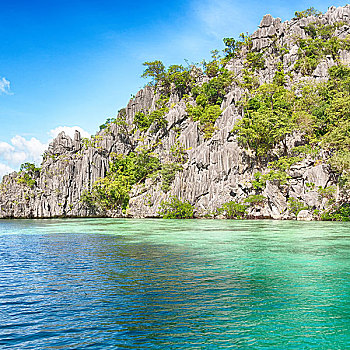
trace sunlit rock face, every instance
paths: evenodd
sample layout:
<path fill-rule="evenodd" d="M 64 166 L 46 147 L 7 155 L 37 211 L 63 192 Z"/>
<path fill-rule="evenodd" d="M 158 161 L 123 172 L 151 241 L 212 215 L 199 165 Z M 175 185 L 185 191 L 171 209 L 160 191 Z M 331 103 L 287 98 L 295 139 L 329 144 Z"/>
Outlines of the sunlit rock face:
<path fill-rule="evenodd" d="M 156 109 L 156 102 L 159 98 L 152 87 L 146 87 L 138 92 L 125 108 L 125 125 L 112 124 L 107 128 L 97 133 L 93 139 L 82 139 L 78 130 L 73 139 L 62 132 L 53 140 L 45 154 L 40 172 L 33 174 L 34 184 L 30 186 L 20 182 L 18 172 L 4 177 L 0 189 L 0 217 L 27 218 L 101 216 L 157 217 L 160 203 L 174 196 L 187 200 L 194 206 L 197 218 L 214 211 L 224 203 L 232 200 L 241 201 L 252 192 L 252 181 L 256 172 L 266 173 L 266 166 L 259 164 L 253 153 L 240 147 L 231 131 L 236 121 L 242 118 L 243 112 L 240 103 L 244 90 L 234 83 L 223 101 L 221 107 L 222 113 L 215 123 L 215 131 L 210 139 L 204 139 L 198 123 L 191 120 L 186 111 L 186 103 L 174 93 L 170 96 L 171 107 L 166 115 L 167 127 L 155 133 L 148 131 L 142 134 L 139 130 L 132 132 L 135 113 L 142 111 L 151 111 Z M 162 191 L 160 179 L 150 178 L 132 188 L 128 210 L 124 213 L 120 210 L 106 211 L 86 206 L 81 200 L 82 193 L 90 188 L 95 181 L 106 176 L 112 154 L 121 154 L 126 155 L 138 147 L 159 144 L 153 149 L 162 162 L 166 162 L 171 148 L 177 141 L 187 149 L 187 160 L 183 166 L 183 171 L 177 172 L 168 192 Z M 309 157 L 292 166 L 289 172 L 289 186 L 284 186 L 269 180 L 261 193 L 267 199 L 261 206 L 249 209 L 250 217 L 263 218 L 286 219 L 296 217 L 288 211 L 287 198 L 294 197 L 315 209 L 323 209 L 326 204 L 316 191 L 319 186 L 325 187 L 337 184 L 337 177 L 325 161 L 327 154 L 321 154 L 316 161 Z M 317 19 L 313 16 L 284 22 L 265 14 L 258 28 L 252 35 L 252 51 L 264 50 L 265 66 L 259 73 L 259 83 L 271 82 L 276 72 L 278 64 L 282 62 L 285 73 L 291 72 L 291 77 L 287 83 L 291 85 L 306 78 L 292 70 L 298 56 L 298 48 L 295 42 L 295 37 L 306 38 L 304 28 Z M 332 7 L 317 20 L 324 24 L 331 24 L 341 21 L 345 23 L 334 34 L 344 39 L 350 32 L 350 5 L 338 8 Z M 328 80 L 328 68 L 336 64 L 330 56 L 322 60 L 308 79 L 318 82 Z M 235 73 L 238 80 L 241 76 L 245 58 L 244 53 L 228 62 L 227 69 Z M 300 145 L 300 135 L 294 134 L 288 140 L 288 148 Z M 340 61 L 347 65 L 350 61 L 350 53 L 343 50 L 340 54 Z M 310 220 L 310 212 L 303 210 L 297 218 L 301 220 Z M 289 49 L 282 55 L 273 54 L 276 47 L 285 47 Z M 198 76 L 198 85 L 208 78 Z M 314 188 L 306 187 L 307 183 L 314 183 Z"/>

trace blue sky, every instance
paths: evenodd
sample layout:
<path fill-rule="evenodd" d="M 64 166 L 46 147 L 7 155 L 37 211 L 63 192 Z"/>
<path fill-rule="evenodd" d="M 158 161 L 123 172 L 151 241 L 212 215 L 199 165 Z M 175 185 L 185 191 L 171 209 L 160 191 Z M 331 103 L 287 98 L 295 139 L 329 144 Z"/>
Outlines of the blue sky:
<path fill-rule="evenodd" d="M 0 176 L 12 169 L 17 170 L 21 162 L 30 161 L 40 162 L 40 156 L 53 136 L 63 128 L 70 133 L 77 125 L 88 134 L 95 133 L 100 125 L 109 117 L 113 117 L 119 109 L 126 105 L 131 95 L 136 93 L 146 83 L 140 76 L 143 71 L 142 62 L 159 59 L 166 64 L 184 63 L 184 59 L 198 63 L 204 58 L 209 58 L 211 49 L 223 49 L 222 37 L 237 37 L 242 31 L 252 33 L 259 24 L 263 15 L 267 13 L 285 20 L 292 18 L 295 11 L 303 10 L 312 6 L 324 12 L 330 5 L 345 6 L 343 1 L 266 1 L 248 0 L 244 2 L 235 0 L 145 1 L 116 1 L 78 0 L 12 1 L 1 0 L 0 20 L 3 26 L 0 32 Z"/>

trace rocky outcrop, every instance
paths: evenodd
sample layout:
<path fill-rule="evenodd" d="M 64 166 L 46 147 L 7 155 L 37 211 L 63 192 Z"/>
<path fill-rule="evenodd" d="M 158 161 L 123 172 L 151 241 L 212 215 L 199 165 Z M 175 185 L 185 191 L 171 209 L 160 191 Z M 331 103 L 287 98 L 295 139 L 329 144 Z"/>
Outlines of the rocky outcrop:
<path fill-rule="evenodd" d="M 197 217 L 208 215 L 224 203 L 232 200 L 241 201 L 251 194 L 255 193 L 252 183 L 257 172 L 266 173 L 267 169 L 257 163 L 252 153 L 240 147 L 235 137 L 231 132 L 235 122 L 241 118 L 243 113 L 239 105 L 244 90 L 235 84 L 225 97 L 221 105 L 222 113 L 215 123 L 215 132 L 209 140 L 204 139 L 199 127 L 199 123 L 189 119 L 186 110 L 186 104 L 174 93 L 170 99 L 171 108 L 166 115 L 167 127 L 155 133 L 149 131 L 142 135 L 139 131 L 132 132 L 134 116 L 137 112 L 154 110 L 159 96 L 154 94 L 154 88 L 148 87 L 140 90 L 121 113 L 125 113 L 125 125 L 112 124 L 107 128 L 99 132 L 92 139 L 82 139 L 77 130 L 73 140 L 62 132 L 53 140 L 45 154 L 40 173 L 32 174 L 35 184 L 28 184 L 20 180 L 21 174 L 13 173 L 4 177 L 0 189 L 0 217 L 35 218 L 63 216 L 68 217 L 95 216 L 106 216 L 157 217 L 160 202 L 174 196 L 188 200 L 195 208 Z M 106 176 L 112 154 L 127 154 L 140 146 L 158 144 L 155 150 L 161 161 L 166 161 L 172 146 L 177 142 L 187 148 L 187 160 L 183 167 L 183 171 L 177 172 L 168 192 L 162 191 L 160 178 L 149 178 L 143 183 L 133 187 L 127 212 L 105 212 L 87 207 L 81 200 L 82 194 L 97 180 Z M 252 51 L 264 50 L 265 66 L 259 73 L 260 83 L 271 81 L 276 72 L 278 63 L 283 64 L 285 72 L 291 72 L 298 55 L 298 47 L 295 40 L 306 36 L 304 29 L 307 25 L 315 21 L 331 24 L 342 20 L 345 24 L 336 31 L 340 38 L 350 34 L 350 5 L 340 8 L 331 7 L 328 12 L 318 18 L 312 16 L 284 22 L 269 15 L 264 16 L 257 31 L 252 34 Z M 275 181 L 267 181 L 266 186 L 260 193 L 267 199 L 260 205 L 249 209 L 249 217 L 283 219 L 296 218 L 288 209 L 287 200 L 292 197 L 305 203 L 311 208 L 320 210 L 325 207 L 325 201 L 320 196 L 316 189 L 337 185 L 337 177 L 331 170 L 322 157 L 316 160 L 309 157 L 291 167 L 289 174 L 290 178 L 288 186 Z M 327 57 L 317 66 L 310 79 L 317 81 L 328 78 L 328 68 L 335 64 L 331 57 Z M 227 64 L 227 68 L 236 74 L 237 79 L 241 78 L 245 57 L 236 57 Z M 312 212 L 303 209 L 298 215 L 298 220 L 308 220 L 312 218 Z M 343 50 L 340 54 L 340 60 L 345 64 L 349 64 L 350 60 L 349 52 Z M 290 147 L 297 146 L 299 141 L 298 135 L 294 135 L 288 140 Z M 293 82 L 304 79 L 300 74 L 293 72 Z M 286 47 L 284 55 L 276 55 L 276 50 Z"/>

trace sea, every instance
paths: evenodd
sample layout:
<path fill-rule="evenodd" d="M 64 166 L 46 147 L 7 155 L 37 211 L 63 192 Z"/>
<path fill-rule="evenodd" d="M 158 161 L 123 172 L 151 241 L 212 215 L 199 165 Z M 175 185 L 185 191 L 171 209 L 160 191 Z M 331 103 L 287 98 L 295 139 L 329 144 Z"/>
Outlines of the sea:
<path fill-rule="evenodd" d="M 88 218 L 84 219 L 9 220 L 0 220 L 0 349 L 350 349 L 350 223 L 255 220 L 189 220 Z"/>

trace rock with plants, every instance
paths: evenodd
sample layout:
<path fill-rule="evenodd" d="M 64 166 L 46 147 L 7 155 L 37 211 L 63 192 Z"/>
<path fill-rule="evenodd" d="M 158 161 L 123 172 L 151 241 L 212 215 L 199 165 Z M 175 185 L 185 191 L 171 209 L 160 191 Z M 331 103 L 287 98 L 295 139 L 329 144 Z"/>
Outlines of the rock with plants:
<path fill-rule="evenodd" d="M 349 220 L 350 151 L 350 5 L 337 8 L 331 7 L 323 14 L 312 8 L 296 12 L 294 18 L 284 22 L 269 15 L 264 16 L 257 30 L 251 35 L 242 33 L 238 38 L 224 38 L 222 51 L 213 50 L 210 59 L 197 64 L 180 64 L 167 67 L 159 60 L 144 63 L 144 76 L 148 82 L 115 117 L 110 117 L 102 123 L 97 134 L 83 140 L 77 131 L 73 139 L 63 133 L 53 140 L 45 154 L 40 168 L 30 164 L 24 164 L 19 171 L 4 177 L 0 187 L 0 217 L 75 217 L 96 216 L 119 217 L 225 217 L 231 219 L 251 218 L 341 220 Z"/>

